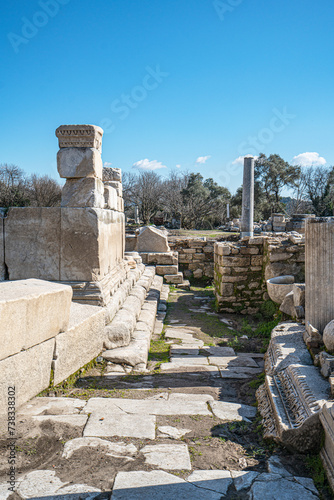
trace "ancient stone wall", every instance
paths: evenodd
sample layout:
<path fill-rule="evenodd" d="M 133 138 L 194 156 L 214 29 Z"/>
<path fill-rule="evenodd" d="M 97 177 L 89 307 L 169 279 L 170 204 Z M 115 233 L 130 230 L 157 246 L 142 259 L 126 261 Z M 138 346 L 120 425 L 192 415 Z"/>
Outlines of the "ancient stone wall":
<path fill-rule="evenodd" d="M 174 238 L 169 238 L 169 245 L 172 251 L 178 252 L 178 257 L 179 269 L 184 272 L 185 277 L 190 277 L 201 278 L 205 276 L 213 278 L 214 274 L 214 248 L 215 240 L 207 240 L 205 237 L 201 238 L 193 238 L 189 237 L 185 238 Z"/>
<path fill-rule="evenodd" d="M 243 314 L 254 314 L 258 312 L 262 303 L 270 298 L 267 293 L 266 280 L 280 275 L 293 275 L 296 282 L 305 282 L 305 248 L 304 237 L 286 234 L 286 236 L 274 237 L 265 237 L 243 238 L 238 242 L 216 242 L 214 246 L 214 273 L 215 293 L 220 311 L 231 313 L 236 312 Z"/>

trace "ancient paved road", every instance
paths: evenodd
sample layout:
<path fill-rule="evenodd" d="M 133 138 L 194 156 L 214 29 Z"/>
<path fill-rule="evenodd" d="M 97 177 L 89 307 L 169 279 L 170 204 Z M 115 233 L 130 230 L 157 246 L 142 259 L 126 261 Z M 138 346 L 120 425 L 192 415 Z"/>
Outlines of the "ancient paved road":
<path fill-rule="evenodd" d="M 177 309 L 172 306 L 169 312 L 164 338 L 170 346 L 170 358 L 160 365 L 160 374 L 148 373 L 121 381 L 118 374 L 111 370 L 106 373 L 105 379 L 113 382 L 115 387 L 129 387 L 130 391 L 122 393 L 117 392 L 115 397 L 94 397 L 82 400 L 83 393 L 78 393 L 78 397 L 35 398 L 22 409 L 19 419 L 29 427 L 29 440 L 48 432 L 57 442 L 57 452 L 50 448 L 51 460 L 36 462 L 31 471 L 26 461 L 15 492 L 23 499 L 34 498 L 80 499 L 109 498 L 116 500 L 160 500 L 165 499 L 218 500 L 224 498 L 259 500 L 308 500 L 319 498 L 312 480 L 298 470 L 283 463 L 278 453 L 269 454 L 264 450 L 265 458 L 258 460 L 259 449 L 250 454 L 245 443 L 252 444 L 255 439 L 253 422 L 256 417 L 256 406 L 245 403 L 239 396 L 238 387 L 263 371 L 262 355 L 258 353 L 235 353 L 232 348 L 205 344 L 194 325 L 181 325 L 177 315 Z M 193 309 L 195 318 L 198 311 L 210 312 L 205 298 L 198 297 L 198 306 Z M 4 481 L 0 486 L 0 499 L 11 498 Z M 188 292 L 174 292 L 182 295 Z"/>

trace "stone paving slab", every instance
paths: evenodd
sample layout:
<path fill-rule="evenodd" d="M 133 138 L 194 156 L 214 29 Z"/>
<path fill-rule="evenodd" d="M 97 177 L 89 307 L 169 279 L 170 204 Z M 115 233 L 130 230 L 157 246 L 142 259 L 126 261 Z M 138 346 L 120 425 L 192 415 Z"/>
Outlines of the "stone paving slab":
<path fill-rule="evenodd" d="M 254 407 L 242 404 L 237 403 L 233 403 L 218 401 L 210 401 L 209 404 L 210 407 L 215 416 L 222 420 L 235 421 L 240 421 L 244 420 L 249 421 L 249 419 L 254 418 L 258 410 Z"/>
<path fill-rule="evenodd" d="M 214 491 L 225 496 L 229 488 L 233 481 L 232 477 L 230 472 L 225 470 L 195 470 L 187 479 L 187 481 L 190 482 L 196 486 L 199 487 Z"/>
<path fill-rule="evenodd" d="M 199 488 L 176 476 L 163 471 L 154 471 L 149 472 L 141 471 L 119 472 L 116 477 L 113 490 L 112 500 L 205 500 L 221 500 L 221 494 L 203 488 Z"/>
<path fill-rule="evenodd" d="M 145 463 L 156 466 L 162 469 L 173 470 L 192 470 L 188 446 L 184 443 L 179 444 L 160 444 L 148 445 L 140 450 L 145 457 Z"/>
<path fill-rule="evenodd" d="M 88 417 L 87 415 L 79 414 L 74 414 L 72 415 L 41 415 L 32 417 L 33 420 L 39 423 L 50 422 L 54 424 L 60 424 L 67 425 L 73 427 L 84 427 L 87 421 Z"/>
<path fill-rule="evenodd" d="M 210 396 L 204 401 L 193 398 L 188 399 L 179 395 L 176 397 L 172 395 L 169 400 L 135 399 L 107 398 L 91 398 L 88 402 L 84 410 L 86 414 L 96 414 L 102 416 L 113 415 L 118 418 L 120 416 L 128 416 L 133 419 L 133 415 L 139 416 L 152 415 L 212 415 L 207 407 L 206 401 L 209 401 Z M 88 422 L 85 432 L 90 423 Z"/>
<path fill-rule="evenodd" d="M 222 378 L 235 379 L 246 379 L 251 377 L 252 376 L 262 373 L 263 370 L 260 368 L 238 367 L 233 368 L 235 369 L 225 368 L 220 368 L 220 373 Z"/>
<path fill-rule="evenodd" d="M 37 470 L 27 474 L 21 479 L 19 481 L 17 492 L 23 499 L 41 499 L 45 497 L 51 500 L 64 500 L 65 498 L 69 500 L 93 499 L 101 493 L 101 490 L 82 484 L 75 484 L 69 485 L 61 481 L 56 475 L 56 471 L 44 470 Z M 68 495 L 66 497 L 61 495 Z"/>
<path fill-rule="evenodd" d="M 66 415 L 79 413 L 85 406 L 87 402 L 84 400 L 73 398 L 66 398 L 56 397 L 52 398 L 48 397 L 36 397 L 19 408 L 18 414 L 23 415 L 55 415 L 66 414 Z"/>
<path fill-rule="evenodd" d="M 135 455 L 137 453 L 137 449 L 135 445 L 131 444 L 126 444 L 123 442 L 118 441 L 116 444 L 110 441 L 99 438 L 93 437 L 83 437 L 81 438 L 76 438 L 66 442 L 63 451 L 62 458 L 68 459 L 77 451 L 87 447 L 93 449 L 103 452 L 108 456 L 116 457 L 131 456 Z"/>
<path fill-rule="evenodd" d="M 186 365 L 184 366 L 193 365 L 209 365 L 208 358 L 204 356 L 178 355 L 180 356 L 174 355 L 170 358 L 172 363 L 176 363 L 180 365 Z"/>
<path fill-rule="evenodd" d="M 271 480 L 269 485 L 268 482 L 268 478 L 262 477 L 265 475 L 260 474 L 253 484 L 249 492 L 249 500 L 294 500 L 298 499 L 307 500 L 314 500 L 319 497 L 314 494 L 292 478 L 282 478 Z"/>
<path fill-rule="evenodd" d="M 242 356 L 244 357 L 232 356 L 216 356 L 210 355 L 208 358 L 210 364 L 231 368 L 242 367 L 251 367 L 259 369 L 258 364 L 250 357 Z"/>
<path fill-rule="evenodd" d="M 193 431 L 190 429 L 181 429 L 171 426 L 159 426 L 158 429 L 159 433 L 158 437 L 161 437 L 175 439 L 180 439 L 186 435 L 188 433 Z"/>
<path fill-rule="evenodd" d="M 124 414 L 103 413 L 98 414 L 93 412 L 90 416 L 83 433 L 83 437 L 113 437 L 115 436 L 122 437 L 145 438 L 154 440 L 155 438 L 156 417 L 152 415 Z"/>

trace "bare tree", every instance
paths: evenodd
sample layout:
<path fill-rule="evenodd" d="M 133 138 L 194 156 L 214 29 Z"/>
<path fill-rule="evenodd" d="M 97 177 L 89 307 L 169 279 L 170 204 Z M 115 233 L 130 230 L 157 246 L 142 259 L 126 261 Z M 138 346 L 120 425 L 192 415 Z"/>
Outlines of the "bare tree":
<path fill-rule="evenodd" d="M 46 175 L 44 176 L 37 176 L 36 174 L 32 174 L 30 181 L 31 205 L 41 207 L 45 207 L 60 206 L 61 196 L 61 192 L 62 188 L 58 182 Z"/>
<path fill-rule="evenodd" d="M 144 171 L 139 174 L 136 182 L 133 186 L 133 194 L 132 198 L 135 204 L 138 205 L 141 217 L 145 224 L 149 224 L 153 216 L 161 209 L 162 205 L 161 197 L 162 195 L 162 184 L 160 176 L 152 171 Z"/>
<path fill-rule="evenodd" d="M 29 184 L 22 169 L 15 165 L 11 164 L 2 164 L 0 167 L 0 206 L 5 208 L 17 206 L 26 206 L 30 204 L 29 193 Z"/>

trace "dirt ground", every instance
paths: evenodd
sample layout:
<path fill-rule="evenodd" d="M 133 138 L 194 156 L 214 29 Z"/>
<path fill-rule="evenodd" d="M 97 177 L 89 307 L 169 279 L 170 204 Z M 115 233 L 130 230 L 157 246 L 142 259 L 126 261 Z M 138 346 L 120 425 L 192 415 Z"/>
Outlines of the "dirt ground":
<path fill-rule="evenodd" d="M 263 440 L 259 414 L 253 422 L 223 422 L 216 417 L 194 416 L 157 416 L 157 426 L 170 425 L 192 430 L 181 440 L 188 445 L 193 469 L 222 469 L 266 471 L 266 460 L 274 452 L 279 455 L 284 466 L 295 476 L 313 477 L 324 499 L 333 499 L 317 455 L 307 456 L 292 453 L 274 443 Z M 182 369 L 182 373 L 161 373 L 159 367 L 161 362 L 168 361 L 169 346 L 165 341 L 164 334 L 153 337 L 149 359 L 149 373 L 141 375 L 131 375 L 110 379 L 104 376 L 109 368 L 103 363 L 97 364 L 76 380 L 48 391 L 44 391 L 43 395 L 88 399 L 92 397 L 111 397 L 141 399 L 166 392 L 171 393 L 175 392 L 212 395 L 216 400 L 221 400 L 256 405 L 255 392 L 263 379 L 263 375 L 239 381 L 212 378 L 208 373 Z M 61 458 L 65 441 L 82 435 L 82 429 L 45 423 L 38 427 L 28 418 L 23 418 L 18 422 L 17 467 L 20 474 L 38 469 L 54 469 L 61 480 L 88 484 L 106 491 L 111 490 L 117 471 L 142 470 L 152 470 L 156 468 L 145 464 L 143 456 L 139 455 L 133 460 L 111 458 L 96 450 L 84 449 L 77 452 L 69 459 Z M 263 352 L 268 339 L 253 335 L 260 321 L 242 316 L 214 314 L 214 299 L 212 289 L 195 287 L 189 291 L 173 289 L 170 297 L 165 322 L 170 324 L 174 321 L 192 328 L 196 337 L 208 345 L 229 345 L 239 352 Z M 0 444 L 0 481 L 6 481 L 7 462 L 6 457 L 7 442 L 3 440 Z M 112 442 L 132 443 L 139 447 L 153 443 L 149 440 L 139 440 L 132 438 L 111 438 Z M 199 303 L 206 303 L 211 307 L 206 310 L 213 315 L 191 311 L 199 307 Z M 169 443 L 172 441 L 157 437 L 154 443 Z M 245 498 L 242 492 L 228 498 L 241 499 Z M 182 477 L 186 475 L 186 470 L 174 473 Z M 220 319 L 231 320 L 229 326 Z M 248 338 L 242 338 L 246 329 Z M 100 498 L 107 498 L 104 493 Z"/>

